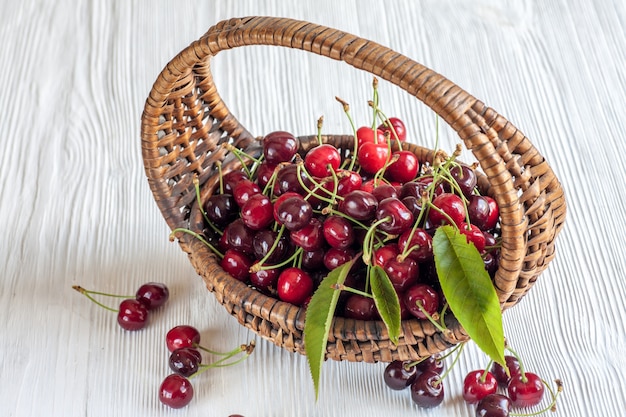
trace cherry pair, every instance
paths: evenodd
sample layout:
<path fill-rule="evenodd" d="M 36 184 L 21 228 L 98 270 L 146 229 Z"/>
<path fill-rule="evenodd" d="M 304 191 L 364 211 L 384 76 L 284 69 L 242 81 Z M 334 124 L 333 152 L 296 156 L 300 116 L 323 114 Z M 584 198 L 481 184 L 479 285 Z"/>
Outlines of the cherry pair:
<path fill-rule="evenodd" d="M 152 282 L 141 285 L 134 296 L 117 295 L 95 291 L 87 290 L 79 286 L 71 287 L 85 296 L 98 305 L 107 310 L 117 313 L 117 319 L 119 326 L 126 330 L 133 331 L 142 329 L 147 325 L 149 312 L 165 304 L 169 298 L 169 289 L 165 284 Z M 125 298 L 119 305 L 118 310 L 105 305 L 95 299 L 93 295 L 120 298 Z"/>

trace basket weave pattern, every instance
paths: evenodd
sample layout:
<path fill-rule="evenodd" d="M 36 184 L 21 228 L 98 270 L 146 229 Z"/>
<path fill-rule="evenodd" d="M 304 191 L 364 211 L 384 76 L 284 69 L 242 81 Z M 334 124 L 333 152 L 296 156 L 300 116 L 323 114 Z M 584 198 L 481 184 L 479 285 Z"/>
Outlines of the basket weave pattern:
<path fill-rule="evenodd" d="M 155 82 L 145 105 L 141 126 L 142 152 L 146 174 L 155 199 L 169 227 L 202 230 L 202 216 L 194 205 L 196 199 L 193 181 L 197 176 L 203 188 L 202 200 L 206 199 L 217 182 L 217 163 L 223 164 L 223 171 L 237 169 L 239 163 L 221 144 L 227 143 L 251 153 L 258 152 L 260 142 L 232 115 L 219 95 L 210 70 L 210 59 L 220 51 L 248 45 L 269 45 L 301 49 L 344 62 L 391 82 L 426 104 L 457 132 L 465 147 L 473 153 L 484 174 L 479 177 L 479 188 L 498 201 L 501 218 L 502 248 L 494 284 L 503 310 L 512 307 L 526 294 L 554 256 L 554 241 L 564 222 L 566 210 L 565 198 L 560 184 L 549 165 L 525 135 L 502 116 L 441 75 L 402 55 L 376 43 L 341 31 L 302 21 L 269 17 L 248 17 L 220 22 L 170 61 Z M 179 242 L 208 288 L 240 323 L 287 350 L 304 353 L 303 342 L 304 312 L 299 308 L 264 295 L 229 276 L 220 268 L 216 258 L 207 247 L 191 236 L 183 235 Z M 384 324 L 378 321 L 367 322 L 336 317 L 329 338 L 327 356 L 332 359 L 369 362 L 419 358 L 440 352 L 468 337 L 453 318 L 447 325 L 451 332 L 441 333 L 428 321 L 407 320 L 402 323 L 403 334 L 397 347 L 390 342 Z M 325 136 L 324 140 L 346 150 L 353 146 L 353 136 Z M 421 161 L 432 160 L 432 151 L 406 142 L 403 147 L 415 153 Z M 315 145 L 316 137 L 299 138 L 302 152 Z"/>

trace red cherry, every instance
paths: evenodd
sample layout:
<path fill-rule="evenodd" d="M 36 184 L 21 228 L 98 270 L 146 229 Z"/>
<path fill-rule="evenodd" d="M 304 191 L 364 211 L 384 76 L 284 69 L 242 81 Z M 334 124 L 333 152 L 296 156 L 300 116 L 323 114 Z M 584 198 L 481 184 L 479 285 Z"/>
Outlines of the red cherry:
<path fill-rule="evenodd" d="M 499 208 L 497 202 L 492 198 L 488 196 L 484 196 L 489 205 L 490 210 L 488 218 L 485 222 L 485 230 L 489 230 L 493 229 L 496 225 L 499 218 Z"/>
<path fill-rule="evenodd" d="M 507 355 L 505 357 L 506 368 L 507 367 L 509 372 L 508 376 L 507 373 L 503 366 L 496 362 L 494 362 L 490 370 L 498 382 L 500 386 L 506 387 L 510 381 L 511 377 L 520 373 L 520 365 L 518 360 L 515 356 Z"/>
<path fill-rule="evenodd" d="M 304 163 L 306 168 L 311 175 L 318 177 L 325 177 L 330 175 L 338 169 L 341 163 L 341 157 L 337 148 L 329 144 L 322 144 L 307 152 L 305 156 Z"/>
<path fill-rule="evenodd" d="M 358 143 L 358 150 L 363 144 L 368 143 L 385 143 L 385 136 L 382 130 L 377 129 L 375 130 L 370 127 L 366 126 L 359 127 L 356 132 L 356 135 Z"/>
<path fill-rule="evenodd" d="M 423 228 L 417 228 L 415 229 L 410 229 L 401 234 L 398 240 L 398 248 L 401 254 L 406 250 L 410 249 L 407 255 L 408 257 L 413 259 L 418 262 L 423 262 L 431 260 L 433 256 L 432 238 Z"/>
<path fill-rule="evenodd" d="M 336 173 L 339 179 L 337 187 L 337 195 L 344 196 L 353 191 L 360 189 L 362 182 L 362 177 L 357 173 L 353 171 L 344 170 L 340 170 Z"/>
<path fill-rule="evenodd" d="M 364 296 L 359 294 L 351 294 L 346 301 L 344 309 L 344 316 L 352 319 L 369 321 L 378 319 L 379 315 L 374 302 L 373 298 Z"/>
<path fill-rule="evenodd" d="M 332 247 L 340 249 L 345 249 L 351 246 L 354 241 L 354 234 L 351 222 L 343 217 L 336 215 L 331 215 L 324 220 L 323 225 L 323 232 L 326 242 Z"/>
<path fill-rule="evenodd" d="M 191 382 L 186 378 L 177 374 L 171 374 L 163 381 L 159 389 L 159 399 L 163 404 L 176 409 L 184 407 L 190 403 L 193 397 L 194 391 Z"/>
<path fill-rule="evenodd" d="M 145 305 L 137 299 L 126 299 L 121 302 L 119 308 L 117 317 L 118 323 L 124 330 L 134 331 L 142 329 L 146 326 L 148 318 L 148 311 Z"/>
<path fill-rule="evenodd" d="M 442 224 L 450 224 L 449 217 L 457 226 L 464 222 L 466 217 L 466 213 L 465 206 L 461 198 L 457 195 L 450 193 L 443 193 L 433 199 L 432 204 L 440 210 L 438 210 L 431 208 L 428 213 L 428 218 L 435 227 Z M 441 213 L 442 210 L 448 217 Z"/>
<path fill-rule="evenodd" d="M 462 234 L 466 235 L 466 239 L 468 243 L 472 243 L 476 248 L 479 252 L 483 252 L 485 247 L 485 237 L 482 231 L 476 226 L 471 224 L 469 225 L 463 222 L 459 224 L 459 229 Z"/>
<path fill-rule="evenodd" d="M 410 258 L 407 258 L 403 261 L 399 261 L 395 258 L 387 261 L 384 267 L 384 269 L 388 276 L 395 290 L 399 293 L 404 291 L 411 286 L 417 283 L 419 276 L 419 267 L 416 261 Z"/>
<path fill-rule="evenodd" d="M 197 346 L 200 341 L 200 332 L 195 328 L 188 325 L 179 325 L 169 330 L 166 336 L 166 344 L 169 351 L 172 352 L 180 348 L 193 347 Z"/>
<path fill-rule="evenodd" d="M 169 289 L 165 284 L 153 282 L 149 282 L 140 286 L 136 293 L 136 299 L 146 306 L 147 310 L 153 310 L 165 304 L 169 297 Z"/>
<path fill-rule="evenodd" d="M 463 397 L 466 402 L 470 404 L 476 403 L 488 395 L 496 393 L 498 385 L 496 378 L 490 372 L 486 372 L 483 370 L 476 370 L 467 374 L 464 380 L 463 389 Z"/>
<path fill-rule="evenodd" d="M 512 376 L 507 388 L 508 395 L 512 402 L 513 407 L 521 407 L 519 408 L 531 407 L 540 403 L 543 397 L 545 388 L 541 378 L 535 374 L 530 372 L 522 373 Z"/>
<path fill-rule="evenodd" d="M 291 267 L 286 269 L 279 275 L 277 285 L 278 296 L 281 300 L 298 306 L 302 304 L 308 297 L 312 295 L 313 289 L 313 281 L 309 274 L 299 268 Z"/>
<path fill-rule="evenodd" d="M 313 216 L 309 221 L 308 224 L 301 228 L 290 233 L 291 241 L 296 245 L 302 248 L 306 251 L 315 251 L 321 249 L 324 244 L 323 229 L 323 225 L 320 220 Z"/>
<path fill-rule="evenodd" d="M 252 195 L 258 194 L 262 193 L 261 192 L 260 186 L 248 179 L 245 179 L 238 183 L 235 187 L 233 192 L 233 196 L 238 206 L 242 207 Z"/>
<path fill-rule="evenodd" d="M 396 161 L 389 165 L 385 172 L 385 176 L 392 181 L 397 181 L 401 183 L 405 183 L 413 180 L 416 176 L 420 165 L 416 155 L 409 151 L 402 150 L 402 151 L 393 152 L 392 157 L 398 157 Z"/>
<path fill-rule="evenodd" d="M 406 128 L 404 122 L 400 119 L 396 117 L 391 117 L 380 125 L 379 124 L 378 129 L 384 133 L 389 132 L 390 139 L 394 140 L 398 140 L 402 142 L 406 141 Z"/>
<path fill-rule="evenodd" d="M 390 160 L 390 152 L 386 142 L 378 143 L 367 142 L 360 146 L 357 153 L 358 160 L 361 167 L 365 173 L 374 174 L 384 167 L 386 163 Z"/>
<path fill-rule="evenodd" d="M 410 311 L 412 315 L 420 319 L 427 319 L 427 316 L 422 312 L 418 306 L 418 302 L 422 304 L 423 309 L 431 316 L 439 309 L 439 295 L 432 287 L 426 284 L 417 284 L 410 287 L 404 294 L 404 301 L 407 308 Z"/>
<path fill-rule="evenodd" d="M 388 244 L 375 250 L 373 255 L 374 259 L 374 264 L 383 267 L 389 260 L 394 259 L 399 255 L 399 247 L 395 244 Z"/>
<path fill-rule="evenodd" d="M 378 221 L 388 219 L 377 226 L 385 232 L 394 235 L 400 234 L 407 230 L 412 226 L 414 219 L 412 212 L 397 198 L 390 197 L 380 202 L 376 212 L 376 218 Z"/>
<path fill-rule="evenodd" d="M 263 140 L 263 150 L 266 161 L 271 164 L 278 164 L 282 162 L 289 162 L 295 155 L 298 149 L 298 142 L 294 136 L 291 133 L 282 131 L 276 131 L 265 136 Z"/>
<path fill-rule="evenodd" d="M 245 282 L 249 277 L 250 272 L 249 271 L 253 264 L 253 260 L 244 253 L 234 249 L 229 249 L 224 254 L 224 256 L 220 262 L 222 269 L 236 279 Z"/>
<path fill-rule="evenodd" d="M 269 197 L 263 194 L 255 194 L 250 196 L 241 209 L 241 217 L 243 220 L 245 225 L 251 229 L 256 231 L 264 229 L 270 225 L 274 219 L 273 218 L 273 207 Z"/>

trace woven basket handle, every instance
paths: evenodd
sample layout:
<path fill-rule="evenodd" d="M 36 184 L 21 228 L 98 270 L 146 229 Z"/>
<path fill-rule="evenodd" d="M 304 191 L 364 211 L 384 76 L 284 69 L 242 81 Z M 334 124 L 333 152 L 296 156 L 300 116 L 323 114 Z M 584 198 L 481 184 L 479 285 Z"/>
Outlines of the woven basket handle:
<path fill-rule="evenodd" d="M 510 299 L 518 282 L 518 276 L 527 253 L 527 239 L 532 233 L 544 233 L 547 229 L 549 235 L 541 239 L 550 246 L 563 221 L 565 205 L 560 185 L 544 159 L 523 134 L 502 116 L 438 73 L 402 55 L 376 43 L 338 30 L 298 20 L 269 17 L 248 17 L 222 21 L 213 27 L 200 39 L 194 42 L 171 61 L 159 76 L 147 100 L 142 123 L 143 154 L 150 183 L 159 205 L 170 227 L 184 227 L 185 215 L 182 206 L 193 203 L 191 192 L 179 202 L 176 195 L 181 188 L 192 191 L 191 178 L 164 179 L 162 166 L 163 126 L 168 121 L 159 120 L 164 109 L 188 93 L 186 89 L 189 74 L 201 83 L 202 101 L 208 105 L 208 111 L 221 131 L 226 133 L 240 149 L 251 143 L 253 137 L 237 120 L 228 109 L 218 93 L 210 72 L 210 59 L 220 51 L 248 45 L 271 45 L 300 49 L 345 62 L 355 67 L 369 72 L 400 87 L 426 104 L 457 132 L 464 144 L 475 156 L 488 180 L 489 193 L 495 197 L 499 205 L 502 219 L 502 244 L 505 256 L 501 256 L 496 286 L 500 299 L 504 306 L 517 302 Z M 216 151 L 211 161 L 195 159 L 208 152 L 204 149 L 179 155 L 201 177 L 207 178 L 213 162 L 225 156 Z M 544 222 L 533 232 L 533 219 L 544 219 L 546 198 L 553 209 L 548 224 Z M 169 171 L 178 172 L 170 166 Z"/>

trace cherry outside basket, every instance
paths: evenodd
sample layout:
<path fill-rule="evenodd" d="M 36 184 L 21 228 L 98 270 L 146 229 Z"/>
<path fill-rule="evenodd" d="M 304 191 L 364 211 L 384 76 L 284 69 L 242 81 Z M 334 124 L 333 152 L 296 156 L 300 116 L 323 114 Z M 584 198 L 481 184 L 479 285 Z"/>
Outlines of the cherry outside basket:
<path fill-rule="evenodd" d="M 194 178 L 198 178 L 203 190 L 201 200 L 205 200 L 218 180 L 217 165 L 222 164 L 222 172 L 240 168 L 239 162 L 222 144 L 227 143 L 251 153 L 260 152 L 260 141 L 234 117 L 221 98 L 211 76 L 210 59 L 221 51 L 248 45 L 268 45 L 296 48 L 339 60 L 393 83 L 426 104 L 456 131 L 467 149 L 471 151 L 480 165 L 479 187 L 500 205 L 502 246 L 494 284 L 503 310 L 513 306 L 525 295 L 554 256 L 554 241 L 564 222 L 566 206 L 561 185 L 547 162 L 524 134 L 502 116 L 441 75 L 402 55 L 376 43 L 341 31 L 302 21 L 270 17 L 247 17 L 222 21 L 172 59 L 158 77 L 146 101 L 141 124 L 142 152 L 147 177 L 156 202 L 170 228 L 188 228 L 202 231 L 202 217 L 196 203 Z M 202 242 L 187 234 L 180 234 L 179 244 L 216 298 L 239 323 L 286 350 L 304 353 L 303 334 L 305 311 L 300 308 L 265 295 L 231 277 L 220 268 L 218 259 Z M 382 321 L 363 321 L 335 318 L 326 348 L 329 359 L 368 362 L 415 359 L 441 352 L 468 337 L 452 316 L 447 324 L 450 332 L 441 333 L 429 322 L 415 319 L 402 321 L 402 332 L 398 345 L 391 343 Z M 324 136 L 324 140 L 344 149 L 351 149 L 354 137 L 344 135 Z M 421 161 L 432 160 L 432 151 L 404 142 L 403 147 L 414 152 Z M 316 137 L 299 137 L 302 152 L 315 145 Z"/>

